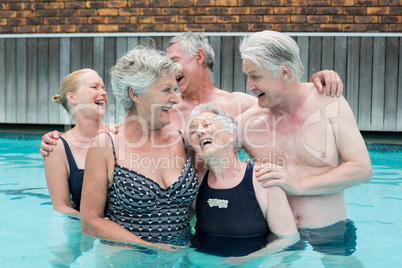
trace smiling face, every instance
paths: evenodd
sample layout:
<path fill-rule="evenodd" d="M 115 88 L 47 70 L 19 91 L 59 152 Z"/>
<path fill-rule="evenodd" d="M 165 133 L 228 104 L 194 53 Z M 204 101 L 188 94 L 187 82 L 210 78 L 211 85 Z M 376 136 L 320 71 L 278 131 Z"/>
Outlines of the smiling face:
<path fill-rule="evenodd" d="M 165 75 L 162 75 L 158 81 L 149 87 L 146 93 L 142 95 L 138 95 L 137 106 L 137 114 L 145 120 L 151 130 L 159 129 L 166 125 L 170 124 L 170 112 L 174 105 L 178 103 L 179 99 L 175 91 L 176 84 L 175 75 L 172 73 L 166 76 L 166 73 L 167 72 L 163 72 Z"/>
<path fill-rule="evenodd" d="M 218 115 L 214 113 L 210 112 L 204 112 L 194 117 L 194 118 L 189 127 L 190 136 L 190 140 L 191 144 L 195 151 L 198 155 L 202 159 L 208 164 L 209 161 L 215 157 L 220 159 L 229 155 L 234 155 L 233 146 L 233 142 L 235 138 L 233 134 L 230 134 L 228 130 L 220 120 Z"/>
<path fill-rule="evenodd" d="M 191 93 L 191 87 L 197 80 L 197 76 L 200 72 L 200 65 L 198 65 L 193 57 L 188 56 L 182 48 L 182 46 L 180 42 L 174 44 L 169 47 L 167 52 L 169 58 L 175 62 L 179 63 L 182 67 L 182 73 L 176 75 L 176 81 L 181 93 L 185 95 Z"/>
<path fill-rule="evenodd" d="M 254 64 L 247 61 L 243 60 L 243 67 L 242 72 L 246 75 L 247 79 L 247 90 L 253 92 L 257 97 L 258 101 L 258 105 L 263 108 L 270 108 L 275 106 L 281 103 L 284 85 L 284 82 L 279 78 L 274 78 L 271 72 L 263 67 L 261 68 Z"/>
<path fill-rule="evenodd" d="M 85 116 L 90 117 L 98 117 L 101 121 L 105 115 L 105 108 L 108 99 L 104 84 L 102 78 L 94 71 L 90 71 L 82 74 L 78 79 L 78 89 L 74 92 L 70 93 L 69 99 L 72 104 L 74 104 L 75 112 L 81 111 Z"/>

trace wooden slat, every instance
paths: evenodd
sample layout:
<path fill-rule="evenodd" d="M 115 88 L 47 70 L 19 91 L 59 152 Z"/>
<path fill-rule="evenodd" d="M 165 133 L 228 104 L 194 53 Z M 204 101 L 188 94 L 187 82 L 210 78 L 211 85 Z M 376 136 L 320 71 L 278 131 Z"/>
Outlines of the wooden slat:
<path fill-rule="evenodd" d="M 71 59 L 70 66 L 70 73 L 74 71 L 78 70 L 82 68 L 82 38 L 76 37 L 70 39 L 70 61 Z"/>
<path fill-rule="evenodd" d="M 308 71 L 308 75 L 307 80 L 309 81 L 312 75 L 322 69 L 321 66 L 322 41 L 321 37 L 310 37 L 309 48 L 309 58 Z"/>
<path fill-rule="evenodd" d="M 357 120 L 358 124 L 360 130 L 369 130 L 371 123 L 371 108 L 372 86 L 372 76 L 373 78 L 372 67 L 373 56 L 372 52 L 373 42 L 373 38 L 369 37 L 361 37 L 361 49 L 360 47 L 361 54 L 360 61 L 359 78 L 358 111 L 358 116 Z"/>
<path fill-rule="evenodd" d="M 27 123 L 27 96 L 26 92 L 27 88 L 27 38 L 20 38 L 16 40 L 17 44 L 16 67 L 17 72 L 16 77 L 16 95 L 17 104 L 16 113 L 17 111 L 16 120 L 17 123 Z"/>
<path fill-rule="evenodd" d="M 48 53 L 49 47 L 48 43 L 49 39 L 47 38 L 38 39 L 38 98 L 38 123 L 45 124 L 49 123 L 49 109 L 48 111 L 49 104 L 48 99 L 49 95 L 48 90 L 49 92 L 48 74 L 49 76 L 49 60 Z"/>
<path fill-rule="evenodd" d="M 398 56 L 397 58 L 399 47 L 399 38 L 395 37 L 388 37 L 386 40 L 386 61 L 385 82 L 384 117 L 384 131 L 395 131 L 396 129 L 397 117 L 396 117 L 398 94 Z"/>
<path fill-rule="evenodd" d="M 246 89 L 246 79 L 245 75 L 242 71 L 242 61 L 240 52 L 239 47 L 242 37 L 235 37 L 234 40 L 234 67 L 233 73 L 234 71 L 233 78 L 234 76 L 233 83 L 233 91 L 243 92 L 247 92 Z"/>
<path fill-rule="evenodd" d="M 81 68 L 93 68 L 93 39 L 92 37 L 88 38 L 82 38 L 82 42 L 81 55 L 82 55 Z"/>
<path fill-rule="evenodd" d="M 48 109 L 49 119 L 49 123 L 54 124 L 59 123 L 59 116 L 60 106 L 52 101 L 52 97 L 58 93 L 60 84 L 59 80 L 60 66 L 60 51 L 59 53 L 60 47 L 60 39 L 55 38 L 51 38 L 49 41 L 49 76 L 48 74 L 49 82 L 49 94 L 47 98 L 48 102 L 49 111 Z"/>
<path fill-rule="evenodd" d="M 340 77 L 344 85 L 344 90 L 347 86 L 346 81 L 347 61 L 347 38 L 345 37 L 335 37 L 335 44 L 334 53 L 335 51 L 334 60 L 334 71 L 336 71 Z"/>
<path fill-rule="evenodd" d="M 398 98 L 397 117 L 397 131 L 402 131 L 402 38 L 399 38 L 399 64 L 398 87 Z"/>
<path fill-rule="evenodd" d="M 57 88 L 57 93 L 63 80 L 70 72 L 71 63 L 70 58 L 71 38 L 60 38 L 60 46 L 59 55 L 60 65 L 58 78 L 59 82 L 59 84 Z M 61 105 L 58 106 L 59 112 L 59 122 L 64 125 L 70 123 L 70 118 L 67 112 Z"/>
<path fill-rule="evenodd" d="M 209 40 L 210 44 L 214 51 L 215 55 L 215 60 L 213 74 L 213 82 L 216 88 L 221 88 L 221 54 L 222 56 L 221 47 L 221 37 L 217 36 L 211 36 Z"/>
<path fill-rule="evenodd" d="M 334 68 L 334 53 L 335 55 L 334 44 L 335 42 L 334 37 L 323 37 L 322 40 L 322 49 L 321 66 L 321 70 L 333 70 Z"/>
<path fill-rule="evenodd" d="M 16 63 L 15 59 L 16 55 L 16 39 L 6 39 L 6 53 L 5 57 L 6 67 L 6 80 L 5 78 L 6 86 L 6 123 L 16 123 L 16 93 L 15 89 L 16 85 Z"/>
<path fill-rule="evenodd" d="M 359 75 L 359 71 L 360 45 L 360 37 L 350 37 L 348 40 L 348 47 L 347 70 L 347 88 L 345 88 L 345 96 L 356 118 L 358 117 L 358 97 Z"/>
<path fill-rule="evenodd" d="M 0 123 L 5 122 L 6 122 L 6 89 L 5 82 L 6 72 L 5 51 L 6 51 L 5 46 L 5 39 L 0 39 Z"/>
<path fill-rule="evenodd" d="M 226 37 L 222 37 L 222 49 L 221 47 L 222 54 L 220 67 L 221 69 L 221 86 L 220 88 L 229 92 L 233 92 L 233 70 L 234 60 L 233 62 L 234 54 L 234 46 L 233 42 L 234 38 L 229 36 L 224 36 Z"/>
<path fill-rule="evenodd" d="M 27 98 L 28 102 L 27 113 L 27 123 L 37 123 L 38 121 L 37 112 L 38 114 L 38 53 L 38 39 L 34 38 L 29 38 L 27 41 L 28 52 L 27 61 L 27 70 L 29 70 L 27 73 Z"/>
<path fill-rule="evenodd" d="M 115 120 L 116 100 L 111 90 L 110 77 L 109 72 L 112 66 L 114 66 L 116 62 L 116 38 L 112 37 L 108 37 L 103 40 L 105 41 L 104 48 L 104 65 L 105 70 L 104 83 L 108 93 L 108 106 L 106 110 L 106 114 L 104 122 L 113 124 L 116 123 Z"/>
<path fill-rule="evenodd" d="M 120 59 L 125 53 L 126 55 L 128 45 L 127 40 L 127 38 L 123 37 L 120 37 L 116 38 L 116 60 Z M 115 122 L 118 123 L 123 123 L 125 119 L 126 115 L 125 109 L 123 107 L 120 102 L 121 101 L 116 100 Z"/>
<path fill-rule="evenodd" d="M 302 37 L 297 37 L 297 43 L 299 47 L 300 51 L 300 58 L 303 65 L 305 69 L 301 79 L 302 82 L 306 82 L 310 80 L 309 71 L 308 69 L 309 65 L 309 39 L 310 38 L 301 36 Z"/>
<path fill-rule="evenodd" d="M 93 69 L 100 75 L 103 80 L 105 79 L 104 62 L 104 37 L 95 37 L 93 41 L 93 47 L 94 45 L 93 52 Z"/>
<path fill-rule="evenodd" d="M 372 121 L 371 130 L 383 130 L 384 124 L 383 120 L 384 116 L 384 103 L 385 81 L 385 37 L 374 38 L 373 61 L 373 74 L 376 74 L 373 76 L 372 111 Z"/>

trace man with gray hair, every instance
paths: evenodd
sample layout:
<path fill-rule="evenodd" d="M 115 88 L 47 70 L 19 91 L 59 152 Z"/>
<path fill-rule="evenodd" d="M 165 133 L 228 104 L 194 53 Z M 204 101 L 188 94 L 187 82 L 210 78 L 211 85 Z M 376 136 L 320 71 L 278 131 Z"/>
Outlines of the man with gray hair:
<path fill-rule="evenodd" d="M 247 90 L 257 95 L 258 105 L 249 109 L 237 118 L 242 127 L 244 146 L 247 152 L 255 162 L 266 163 L 255 174 L 265 187 L 280 186 L 287 192 L 289 202 L 302 239 L 309 242 L 316 250 L 331 254 L 349 255 L 354 252 L 356 243 L 355 226 L 347 217 L 344 190 L 357 184 L 370 181 L 372 169 L 367 149 L 356 123 L 351 109 L 343 96 L 334 99 L 318 92 L 313 83 L 301 83 L 299 79 L 304 69 L 299 56 L 299 49 L 295 41 L 287 35 L 271 31 L 265 31 L 252 34 L 244 39 L 239 47 L 243 63 L 243 71 L 247 77 Z"/>
<path fill-rule="evenodd" d="M 169 58 L 182 65 L 182 72 L 176 76 L 177 83 L 180 90 L 180 101 L 175 110 L 177 114 L 173 115 L 172 121 L 179 129 L 184 129 L 186 119 L 193 108 L 200 104 L 212 102 L 221 107 L 234 117 L 244 112 L 257 104 L 257 100 L 254 96 L 240 92 L 228 92 L 215 87 L 213 83 L 213 72 L 215 58 L 215 54 L 208 40 L 202 33 L 188 32 L 174 37 L 169 42 L 167 51 Z M 332 71 L 321 71 L 312 76 L 312 80 L 320 92 L 324 91 L 328 94 L 337 95 L 341 95 L 343 85 L 338 75 Z"/>

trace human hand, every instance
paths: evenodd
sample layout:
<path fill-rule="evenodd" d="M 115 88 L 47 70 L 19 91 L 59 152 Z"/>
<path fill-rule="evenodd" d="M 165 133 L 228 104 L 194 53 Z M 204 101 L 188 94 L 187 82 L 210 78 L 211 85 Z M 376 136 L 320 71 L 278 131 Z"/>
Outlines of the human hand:
<path fill-rule="evenodd" d="M 104 128 L 99 130 L 98 133 L 98 134 L 106 132 L 106 133 L 109 132 L 115 134 L 117 134 L 119 130 L 119 127 L 123 124 L 104 124 Z"/>
<path fill-rule="evenodd" d="M 155 249 L 159 251 L 181 251 L 185 249 L 187 247 L 183 246 L 179 246 L 170 244 L 160 243 L 151 243 L 153 244 L 149 246 L 150 248 Z"/>
<path fill-rule="evenodd" d="M 60 133 L 56 130 L 51 132 L 50 132 L 42 136 L 41 146 L 40 150 L 39 150 L 41 154 L 42 160 L 45 160 L 45 157 L 53 150 L 53 146 L 57 145 L 57 140 L 59 139 L 60 135 Z"/>
<path fill-rule="evenodd" d="M 220 264 L 234 265 L 239 266 L 239 265 L 243 265 L 255 259 L 255 258 L 248 256 L 243 256 L 241 257 L 229 257 L 222 260 Z"/>
<path fill-rule="evenodd" d="M 256 164 L 254 170 L 257 181 L 261 182 L 261 185 L 266 188 L 273 186 L 279 186 L 288 193 L 292 195 L 298 195 L 301 191 L 301 181 L 293 178 L 289 176 L 284 168 L 270 163 L 264 164 Z"/>
<path fill-rule="evenodd" d="M 313 82 L 320 93 L 322 93 L 325 91 L 326 95 L 334 97 L 336 96 L 338 97 L 342 95 L 343 89 L 343 85 L 342 81 L 340 77 L 335 71 L 329 70 L 325 70 L 315 73 L 311 78 L 311 82 Z"/>

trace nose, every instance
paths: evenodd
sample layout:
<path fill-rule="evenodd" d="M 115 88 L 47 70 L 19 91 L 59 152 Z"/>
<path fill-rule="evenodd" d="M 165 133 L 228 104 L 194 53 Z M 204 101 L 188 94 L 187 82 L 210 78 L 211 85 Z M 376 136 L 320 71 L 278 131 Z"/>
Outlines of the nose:
<path fill-rule="evenodd" d="M 254 88 L 254 86 L 250 80 L 251 79 L 247 79 L 246 90 L 251 92 Z"/>
<path fill-rule="evenodd" d="M 206 131 L 204 127 L 198 127 L 197 129 L 197 133 L 198 137 L 200 137 L 206 133 Z"/>
<path fill-rule="evenodd" d="M 178 95 L 176 92 L 172 92 L 171 99 L 170 97 L 170 102 L 174 104 L 178 104 L 179 100 Z"/>

